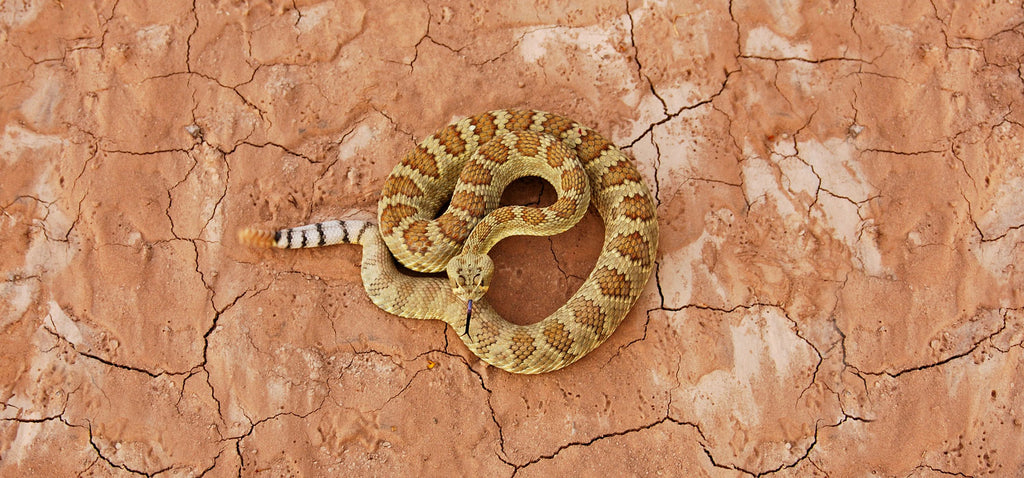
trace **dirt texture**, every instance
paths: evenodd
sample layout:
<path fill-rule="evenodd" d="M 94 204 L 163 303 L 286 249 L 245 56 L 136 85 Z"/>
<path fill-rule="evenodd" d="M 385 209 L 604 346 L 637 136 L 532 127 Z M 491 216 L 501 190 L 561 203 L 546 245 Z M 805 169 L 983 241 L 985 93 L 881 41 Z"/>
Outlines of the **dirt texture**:
<path fill-rule="evenodd" d="M 1024 14 L 1019 0 L 706 1 L 478 2 L 275 1 L 7 0 L 0 7 L 0 476 L 427 476 L 455 472 L 464 476 L 655 475 L 680 476 L 1020 476 L 1024 474 Z M 661 236 L 656 272 L 636 307 L 606 343 L 569 368 L 539 376 L 516 376 L 486 366 L 442 323 L 397 318 L 374 308 L 361 286 L 356 245 L 300 251 L 255 250 L 239 245 L 235 234 L 242 227 L 285 227 L 375 210 L 383 180 L 406 150 L 453 119 L 497 108 L 532 108 L 562 113 L 607 134 L 634 159 L 657 199 Z M 550 238 L 512 238 L 496 247 L 497 276 L 488 297 L 500 313 L 521 324 L 537 321 L 560 306 L 589 274 L 601 246 L 602 223 L 593 211 L 571 232 Z M 509 203 L 540 204 L 554 200 L 549 185 L 523 179 L 505 193 Z"/>

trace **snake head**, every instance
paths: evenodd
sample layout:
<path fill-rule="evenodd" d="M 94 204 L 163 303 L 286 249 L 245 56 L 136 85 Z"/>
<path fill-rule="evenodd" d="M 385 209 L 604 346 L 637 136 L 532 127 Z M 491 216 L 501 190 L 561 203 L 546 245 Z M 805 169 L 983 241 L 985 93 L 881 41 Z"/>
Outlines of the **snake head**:
<path fill-rule="evenodd" d="M 460 299 L 467 302 L 478 300 L 487 292 L 494 268 L 493 262 L 488 255 L 464 252 L 449 261 L 446 268 L 450 284 L 455 295 Z"/>

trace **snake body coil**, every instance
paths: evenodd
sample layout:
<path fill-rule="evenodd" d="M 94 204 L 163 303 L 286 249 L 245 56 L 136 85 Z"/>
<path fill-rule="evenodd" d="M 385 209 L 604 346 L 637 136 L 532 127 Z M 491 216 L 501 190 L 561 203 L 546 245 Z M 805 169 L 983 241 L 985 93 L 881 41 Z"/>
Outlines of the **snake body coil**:
<path fill-rule="evenodd" d="M 655 206 L 648 189 L 632 162 L 615 146 L 593 130 L 561 116 L 537 111 L 496 110 L 456 121 L 427 138 L 402 159 L 384 183 L 376 223 L 354 220 L 331 221 L 271 232 L 247 229 L 239 233 L 243 243 L 284 248 L 314 247 L 343 243 L 363 245 L 361 270 L 364 287 L 373 302 L 383 310 L 408 318 L 444 320 L 458 332 L 468 348 L 485 362 L 513 373 L 542 373 L 570 365 L 605 341 L 621 322 L 643 290 L 654 265 L 658 234 Z M 521 327 L 502 318 L 480 296 L 487 291 L 493 266 L 486 254 L 498 240 L 511 235 L 553 235 L 572 227 L 586 212 L 588 201 L 595 205 L 605 224 L 604 246 L 591 273 L 576 293 L 558 310 L 539 322 Z M 517 177 L 538 176 L 553 184 L 559 199 L 549 207 L 497 206 L 503 189 Z M 426 272 L 448 271 L 449 279 L 405 276 L 392 264 L 392 255 L 410 269 Z M 446 201 L 450 206 L 439 217 L 437 213 Z M 471 318 L 467 314 L 467 301 L 471 301 Z"/>

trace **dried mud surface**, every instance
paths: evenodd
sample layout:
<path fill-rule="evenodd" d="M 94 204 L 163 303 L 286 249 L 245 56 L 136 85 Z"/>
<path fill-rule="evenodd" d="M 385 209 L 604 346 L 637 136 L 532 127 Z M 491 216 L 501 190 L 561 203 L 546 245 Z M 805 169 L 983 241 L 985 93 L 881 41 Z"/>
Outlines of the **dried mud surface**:
<path fill-rule="evenodd" d="M 219 476 L 430 475 L 456 470 L 467 476 L 615 475 L 766 476 L 1019 476 L 1024 474 L 1024 201 L 1024 11 L 1017 1 L 658 2 L 648 1 L 540 2 L 505 8 L 481 2 L 233 1 L 201 2 L 13 0 L 0 5 L 0 476 Z M 374 209 L 381 184 L 402 153 L 454 118 L 507 106 L 558 111 L 607 133 L 633 157 L 656 194 L 662 234 L 656 273 L 634 310 L 607 343 L 572 367 L 541 376 L 515 376 L 484 366 L 443 323 L 399 319 L 373 307 L 361 287 L 356 246 L 285 252 L 251 250 L 236 243 L 238 228 L 295 225 Z M 490 297 L 496 309 L 524 324 L 558 308 L 587 275 L 600 248 L 601 221 L 591 214 L 578 228 L 555 238 L 512 238 L 495 250 L 498 276 Z M 509 201 L 529 204 L 551 200 L 550 186 L 523 180 L 506 193 Z"/>

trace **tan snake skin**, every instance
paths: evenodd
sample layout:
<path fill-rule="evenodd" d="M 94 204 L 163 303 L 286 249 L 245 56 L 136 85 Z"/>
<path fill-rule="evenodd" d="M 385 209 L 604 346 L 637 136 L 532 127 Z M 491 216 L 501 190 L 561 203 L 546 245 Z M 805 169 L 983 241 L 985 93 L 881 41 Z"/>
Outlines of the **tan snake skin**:
<path fill-rule="evenodd" d="M 339 220 L 274 231 L 247 229 L 238 234 L 243 243 L 267 247 L 296 248 L 346 243 L 363 245 L 361 273 L 365 290 L 379 308 L 402 317 L 443 320 L 452 326 L 473 353 L 491 365 L 516 373 L 542 373 L 568 366 L 604 342 L 621 322 L 642 291 L 653 268 L 659 231 L 651 193 L 630 160 L 600 134 L 565 117 L 537 111 L 496 110 L 457 121 L 424 140 L 399 163 L 384 183 L 378 209 L 378 222 Z M 505 321 L 480 296 L 487 291 L 493 266 L 486 254 L 497 241 L 511 235 L 553 235 L 572 227 L 586 212 L 588 200 L 593 202 L 606 225 L 602 251 L 591 274 L 565 305 L 538 323 L 522 326 Z M 545 208 L 510 206 L 497 208 L 502 191 L 511 181 L 524 176 L 541 176 L 554 186 L 559 200 Z M 448 271 L 449 279 L 402 275 L 391 259 L 392 255 L 410 269 L 426 272 Z M 437 212 L 450 197 L 449 208 L 437 217 Z M 471 320 L 467 314 L 467 299 L 473 299 Z"/>

